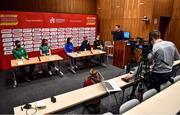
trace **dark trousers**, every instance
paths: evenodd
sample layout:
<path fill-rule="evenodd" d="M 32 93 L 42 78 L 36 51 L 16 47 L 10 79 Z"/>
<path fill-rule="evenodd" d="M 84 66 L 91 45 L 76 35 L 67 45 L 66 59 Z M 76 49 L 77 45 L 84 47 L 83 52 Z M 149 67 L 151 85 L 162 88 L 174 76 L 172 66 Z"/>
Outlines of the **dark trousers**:
<path fill-rule="evenodd" d="M 172 72 L 166 73 L 158 73 L 152 72 L 149 77 L 148 82 L 149 80 L 149 89 L 155 88 L 159 93 L 160 91 L 160 85 L 168 81 L 172 82 L 171 81 Z"/>
<path fill-rule="evenodd" d="M 48 69 L 50 72 L 51 68 L 51 67 L 55 67 L 55 66 L 54 62 L 48 62 Z"/>
<path fill-rule="evenodd" d="M 33 71 L 34 72 L 35 67 L 34 63 L 33 65 L 30 65 L 29 72 L 27 72 L 25 66 L 23 66 L 19 67 L 20 71 L 25 75 L 32 76 Z"/>

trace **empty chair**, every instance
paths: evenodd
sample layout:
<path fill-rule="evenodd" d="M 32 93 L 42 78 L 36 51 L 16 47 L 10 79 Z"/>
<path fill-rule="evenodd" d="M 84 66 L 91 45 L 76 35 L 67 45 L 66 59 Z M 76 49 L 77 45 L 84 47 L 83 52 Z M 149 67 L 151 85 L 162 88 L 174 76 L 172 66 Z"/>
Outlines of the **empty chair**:
<path fill-rule="evenodd" d="M 113 47 L 114 47 L 111 42 L 112 41 L 105 41 L 105 46 L 107 54 L 107 56 L 113 56 Z"/>
<path fill-rule="evenodd" d="M 180 80 L 180 75 L 177 76 L 173 78 L 174 82 L 174 83 Z"/>
<path fill-rule="evenodd" d="M 120 106 L 119 113 L 122 114 L 127 111 L 129 110 L 140 103 L 139 100 L 135 99 L 131 99 L 133 100 L 130 100 L 126 102 Z"/>
<path fill-rule="evenodd" d="M 110 112 L 106 112 L 108 113 L 101 114 L 104 115 L 114 115 Z"/>
<path fill-rule="evenodd" d="M 144 101 L 156 94 L 157 94 L 157 90 L 155 89 L 151 89 L 147 91 L 143 94 L 143 101 Z"/>
<path fill-rule="evenodd" d="M 161 91 L 170 86 L 171 84 L 172 83 L 168 81 L 166 82 L 162 84 L 161 83 L 160 89 Z"/>

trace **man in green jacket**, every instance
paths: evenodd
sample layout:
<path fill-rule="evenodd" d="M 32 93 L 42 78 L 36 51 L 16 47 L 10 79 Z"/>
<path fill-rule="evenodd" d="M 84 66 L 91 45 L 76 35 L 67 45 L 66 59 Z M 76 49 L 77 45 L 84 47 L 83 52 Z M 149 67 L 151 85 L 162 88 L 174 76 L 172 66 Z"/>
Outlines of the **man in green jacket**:
<path fill-rule="evenodd" d="M 15 41 L 15 46 L 16 46 L 13 50 L 12 52 L 14 57 L 14 59 L 20 59 L 24 60 L 25 59 L 29 60 L 28 55 L 26 51 L 22 46 L 21 48 L 21 42 L 18 40 Z M 30 79 L 33 79 L 32 74 L 34 71 L 35 67 L 34 63 L 33 65 L 30 65 L 30 67 L 29 72 L 26 71 L 25 66 L 20 66 L 19 68 L 21 72 L 22 72 L 24 76 L 28 76 L 23 78 L 27 81 L 30 81 Z"/>

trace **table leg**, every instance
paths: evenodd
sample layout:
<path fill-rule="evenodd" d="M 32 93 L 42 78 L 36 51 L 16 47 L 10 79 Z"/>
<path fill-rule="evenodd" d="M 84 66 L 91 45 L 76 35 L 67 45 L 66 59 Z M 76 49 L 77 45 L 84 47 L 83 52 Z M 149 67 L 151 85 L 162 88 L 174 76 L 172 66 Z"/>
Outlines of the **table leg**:
<path fill-rule="evenodd" d="M 17 87 L 17 83 L 16 76 L 16 71 L 15 73 L 16 70 L 11 71 L 13 72 L 13 81 L 14 85 L 13 83 L 13 88 Z"/>
<path fill-rule="evenodd" d="M 114 92 L 114 97 L 117 105 L 118 105 L 118 101 L 116 96 Z"/>
<path fill-rule="evenodd" d="M 60 62 L 58 61 L 59 73 L 61 76 L 61 77 L 65 75 L 64 74 L 61 70 L 60 68 L 61 66 L 60 67 Z"/>
<path fill-rule="evenodd" d="M 123 93 L 120 105 L 122 105 L 124 100 L 125 88 L 122 93 Z"/>

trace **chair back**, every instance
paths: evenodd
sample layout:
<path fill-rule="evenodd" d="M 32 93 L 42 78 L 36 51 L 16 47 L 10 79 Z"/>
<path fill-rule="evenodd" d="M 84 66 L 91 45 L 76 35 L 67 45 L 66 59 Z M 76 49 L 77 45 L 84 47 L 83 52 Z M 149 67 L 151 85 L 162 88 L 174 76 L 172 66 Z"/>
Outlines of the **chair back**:
<path fill-rule="evenodd" d="M 174 83 L 180 80 L 180 75 L 177 76 L 173 78 L 174 82 Z"/>
<path fill-rule="evenodd" d="M 119 109 L 119 113 L 122 114 L 127 111 L 134 107 L 140 103 L 139 100 L 135 99 L 131 99 L 133 100 L 130 100 L 121 105 Z"/>
<path fill-rule="evenodd" d="M 105 47 L 110 46 L 112 45 L 111 41 L 105 41 Z"/>
<path fill-rule="evenodd" d="M 168 81 L 166 82 L 162 84 L 161 83 L 160 89 L 161 91 L 170 86 L 172 84 L 170 83 L 172 82 Z"/>
<path fill-rule="evenodd" d="M 143 94 L 143 101 L 144 101 L 156 94 L 157 94 L 157 90 L 155 89 L 151 89 L 147 91 Z"/>

